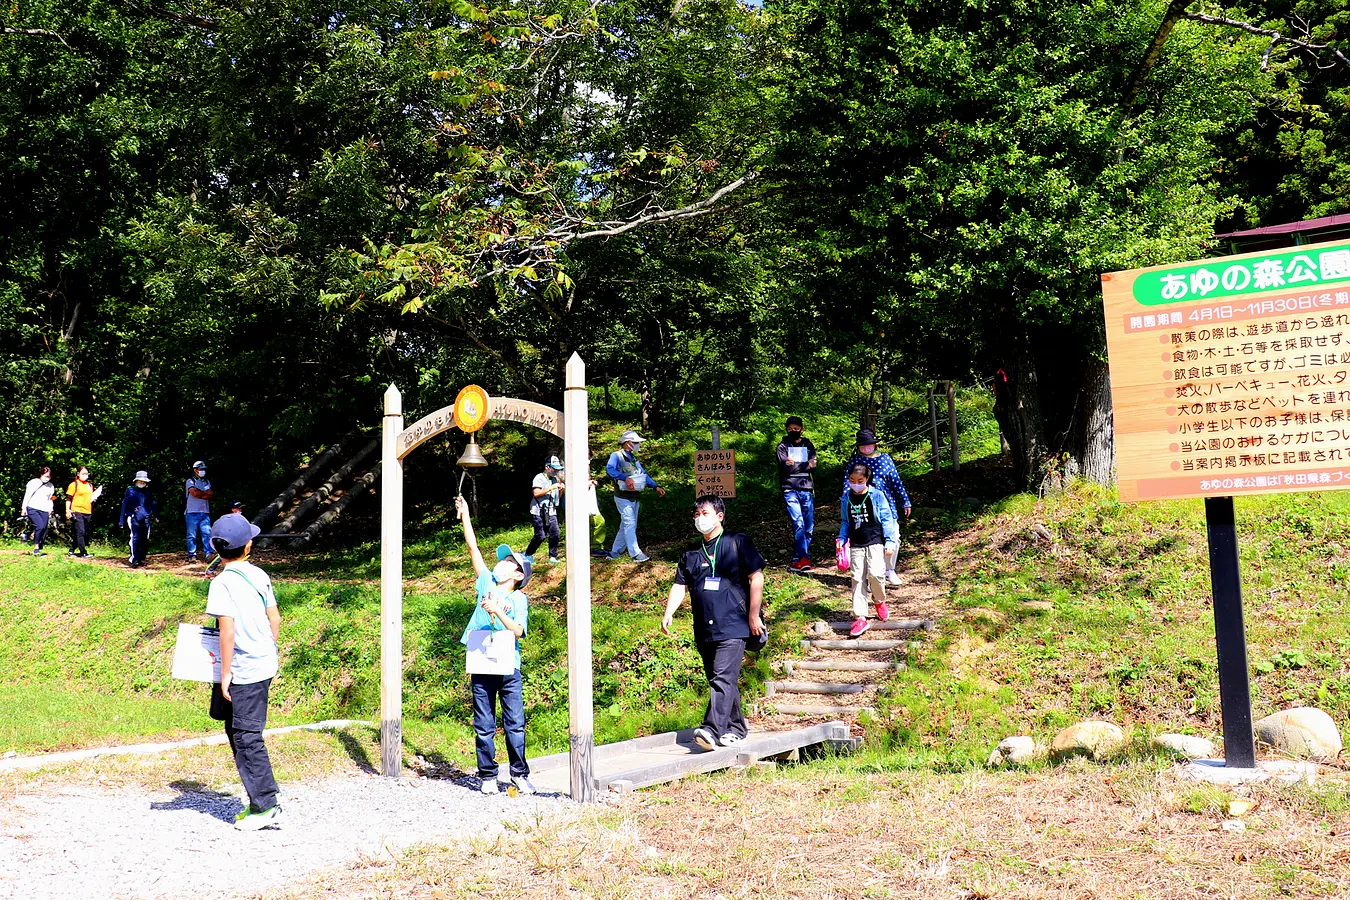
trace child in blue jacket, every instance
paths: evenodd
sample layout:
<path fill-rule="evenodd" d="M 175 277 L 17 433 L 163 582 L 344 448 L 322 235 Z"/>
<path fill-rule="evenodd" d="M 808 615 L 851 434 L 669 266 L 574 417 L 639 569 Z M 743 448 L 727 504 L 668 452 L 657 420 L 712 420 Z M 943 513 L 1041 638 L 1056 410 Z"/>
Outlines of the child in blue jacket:
<path fill-rule="evenodd" d="M 872 485 L 873 475 L 869 466 L 859 461 L 850 466 L 847 473 L 847 487 L 841 499 L 841 524 L 838 540 L 839 545 L 850 542 L 849 560 L 853 583 L 852 606 L 855 619 L 850 629 L 850 636 L 858 637 L 871 627 L 867 615 L 867 595 L 869 586 L 878 619 L 884 621 L 890 617 L 886 601 L 886 545 L 898 541 L 898 527 L 895 513 L 885 492 Z"/>

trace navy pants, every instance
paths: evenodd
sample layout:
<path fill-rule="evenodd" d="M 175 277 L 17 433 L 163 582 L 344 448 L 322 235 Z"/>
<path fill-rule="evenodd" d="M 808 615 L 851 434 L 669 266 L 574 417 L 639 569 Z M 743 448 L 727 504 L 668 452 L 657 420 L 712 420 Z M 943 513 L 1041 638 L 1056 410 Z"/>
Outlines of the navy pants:
<path fill-rule="evenodd" d="M 500 697 L 503 729 L 505 733 L 511 776 L 516 777 L 528 776 L 530 771 L 525 756 L 525 723 L 521 674 L 518 669 L 510 675 L 472 674 L 471 679 L 472 700 L 478 774 L 484 780 L 497 777 L 498 767 L 495 756 L 496 702 Z"/>
<path fill-rule="evenodd" d="M 90 514 L 74 512 L 71 519 L 73 527 L 71 541 L 70 552 L 82 556 L 87 556 L 87 539 L 92 517 Z"/>
<path fill-rule="evenodd" d="M 550 558 L 556 558 L 558 554 L 560 535 L 558 520 L 556 511 L 551 509 L 541 509 L 540 513 L 533 515 L 534 535 L 525 552 L 525 556 L 532 556 L 547 538 Z"/>
<path fill-rule="evenodd" d="M 701 656 L 710 691 L 709 701 L 702 727 L 711 731 L 718 738 L 731 733 L 743 739 L 747 734 L 747 726 L 742 712 L 739 679 L 747 643 L 745 639 L 698 641 L 697 647 Z"/>
<path fill-rule="evenodd" d="M 49 526 L 51 513 L 29 507 L 26 511 L 27 516 L 31 523 L 34 531 L 33 540 L 35 550 L 41 550 L 43 546 Z"/>
<path fill-rule="evenodd" d="M 144 564 L 148 548 L 150 525 L 148 520 L 140 521 L 133 519 L 130 528 L 130 552 L 129 561 L 132 565 L 137 566 Z"/>
<path fill-rule="evenodd" d="M 230 686 L 231 700 L 226 702 L 225 730 L 240 777 L 254 811 L 266 811 L 276 805 L 278 790 L 262 734 L 266 724 L 270 679 L 251 684 L 234 684 Z"/>

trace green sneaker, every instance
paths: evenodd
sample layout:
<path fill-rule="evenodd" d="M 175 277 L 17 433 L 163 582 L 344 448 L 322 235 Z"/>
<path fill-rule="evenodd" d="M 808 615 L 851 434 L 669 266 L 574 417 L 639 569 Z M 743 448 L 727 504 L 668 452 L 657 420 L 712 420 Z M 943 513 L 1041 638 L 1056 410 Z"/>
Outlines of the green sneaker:
<path fill-rule="evenodd" d="M 253 810 L 251 804 L 245 806 L 245 808 L 238 813 L 234 818 L 234 821 L 236 825 L 247 817 Z"/>
<path fill-rule="evenodd" d="M 281 808 L 279 804 L 267 810 L 259 812 L 247 811 L 237 818 L 235 824 L 236 829 L 246 831 L 254 831 L 271 827 L 280 828 Z"/>

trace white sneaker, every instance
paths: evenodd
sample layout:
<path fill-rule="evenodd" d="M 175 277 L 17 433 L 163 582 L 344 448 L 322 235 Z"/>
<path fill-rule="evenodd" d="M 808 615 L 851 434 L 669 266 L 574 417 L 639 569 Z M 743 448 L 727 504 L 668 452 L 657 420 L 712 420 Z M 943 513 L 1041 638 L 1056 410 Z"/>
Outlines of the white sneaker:
<path fill-rule="evenodd" d="M 902 581 L 899 575 L 893 570 L 886 572 L 886 580 L 889 585 L 901 585 Z"/>
<path fill-rule="evenodd" d="M 549 557 L 549 563 L 556 566 L 559 562 L 559 558 L 554 556 L 555 557 Z"/>
<path fill-rule="evenodd" d="M 536 793 L 536 789 L 527 776 L 513 776 L 512 781 L 519 793 L 523 795 L 532 795 Z"/>
<path fill-rule="evenodd" d="M 481 794 L 492 795 L 499 793 L 498 779 L 494 776 L 489 778 L 485 778 L 481 780 L 480 789 Z"/>
<path fill-rule="evenodd" d="M 723 747 L 729 747 L 737 745 L 744 740 L 744 739 L 737 735 L 730 733 L 721 736 L 720 743 Z"/>
<path fill-rule="evenodd" d="M 704 750 L 709 751 L 716 749 L 717 743 L 716 739 L 711 732 L 703 728 L 696 728 L 693 734 L 694 741 L 698 746 Z"/>

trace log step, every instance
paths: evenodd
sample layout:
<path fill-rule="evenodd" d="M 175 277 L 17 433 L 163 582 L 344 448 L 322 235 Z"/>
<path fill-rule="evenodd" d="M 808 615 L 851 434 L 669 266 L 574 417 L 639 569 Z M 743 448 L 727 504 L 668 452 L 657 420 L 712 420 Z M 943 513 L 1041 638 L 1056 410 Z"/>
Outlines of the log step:
<path fill-rule="evenodd" d="M 905 646 L 906 642 L 902 640 L 862 640 L 858 639 L 840 640 L 804 640 L 800 642 L 802 650 L 818 649 L 827 650 L 842 650 L 875 651 L 894 649 Z"/>
<path fill-rule="evenodd" d="M 834 716 L 847 715 L 856 716 L 865 710 L 872 711 L 870 707 L 828 706 L 821 706 L 786 704 L 769 704 L 777 714 L 793 715 Z"/>
<path fill-rule="evenodd" d="M 854 672 L 894 671 L 906 669 L 906 665 L 902 662 L 881 662 L 846 660 L 783 660 L 783 674 L 790 675 L 796 669 L 807 671 L 831 671 Z"/>
<path fill-rule="evenodd" d="M 932 620 L 922 619 L 889 619 L 885 621 L 873 621 L 869 630 L 931 630 L 933 626 Z M 832 622 L 828 623 L 832 630 L 839 632 L 848 632 L 852 624 L 852 620 Z"/>
<path fill-rule="evenodd" d="M 771 697 L 778 693 L 829 694 L 833 695 L 862 693 L 871 685 L 857 684 L 809 682 L 780 682 L 768 681 L 766 685 L 766 696 Z"/>

